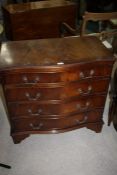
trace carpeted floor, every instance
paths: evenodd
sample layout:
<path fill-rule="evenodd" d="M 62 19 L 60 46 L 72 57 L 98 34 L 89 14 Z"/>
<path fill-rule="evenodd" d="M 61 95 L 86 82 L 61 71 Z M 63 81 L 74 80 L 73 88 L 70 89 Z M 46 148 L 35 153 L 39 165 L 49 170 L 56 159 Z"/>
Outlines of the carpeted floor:
<path fill-rule="evenodd" d="M 105 124 L 101 133 L 96 134 L 96 133 L 92 131 L 85 128 L 64 133 L 60 134 L 40 135 L 33 135 L 29 137 L 23 141 L 19 144 L 13 144 L 12 138 L 9 135 L 10 130 L 9 125 L 3 105 L 1 98 L 0 101 L 0 162 L 8 164 L 12 166 L 12 169 L 5 169 L 0 166 L 0 175 L 116 175 L 117 173 L 117 133 L 114 129 L 112 125 L 109 128 L 107 125 L 108 101 L 108 98 L 105 107 L 104 118 Z"/>

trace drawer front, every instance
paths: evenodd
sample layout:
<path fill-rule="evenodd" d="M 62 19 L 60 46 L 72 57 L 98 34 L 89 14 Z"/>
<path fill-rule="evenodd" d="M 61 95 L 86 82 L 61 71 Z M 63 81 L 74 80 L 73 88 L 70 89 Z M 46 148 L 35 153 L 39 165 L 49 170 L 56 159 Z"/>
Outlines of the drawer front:
<path fill-rule="evenodd" d="M 21 118 L 25 116 L 31 117 L 33 117 L 31 116 L 40 118 L 47 117 L 52 117 L 50 118 L 60 117 L 64 115 L 70 115 L 70 113 L 78 113 L 91 110 L 91 109 L 98 108 L 104 108 L 105 101 L 106 97 L 105 95 L 101 95 L 97 96 L 89 96 L 86 98 L 77 99 L 77 100 L 71 102 L 63 103 L 62 102 L 57 104 L 40 104 L 36 102 L 37 103 L 9 103 L 8 105 L 11 118 Z"/>
<path fill-rule="evenodd" d="M 38 102 L 34 103 L 30 102 L 28 103 L 9 103 L 8 105 L 9 111 L 11 118 L 21 118 L 23 116 L 27 116 L 27 114 L 29 118 L 33 116 L 34 117 L 44 117 L 42 116 L 50 117 L 48 116 L 55 117 L 60 113 L 61 109 L 61 104 L 39 104 Z"/>
<path fill-rule="evenodd" d="M 89 63 L 82 65 L 78 65 L 78 66 L 74 68 L 75 67 L 70 67 L 72 68 L 68 71 L 64 72 L 61 78 L 61 81 L 65 82 L 74 81 L 86 79 L 96 78 L 103 77 L 109 77 L 111 76 L 112 66 L 111 67 L 112 63 L 110 61 L 110 64 L 106 64 L 106 63 L 101 65 L 101 62 L 100 64 L 98 63 L 90 63 L 89 65 Z"/>
<path fill-rule="evenodd" d="M 105 95 L 101 95 L 97 96 L 97 95 L 95 96 L 88 96 L 84 98 L 84 97 L 74 101 L 67 103 L 62 106 L 62 112 L 67 115 L 67 114 L 69 115 L 71 113 L 77 113 L 84 112 L 95 109 L 96 108 L 104 108 L 106 97 Z"/>
<path fill-rule="evenodd" d="M 62 129 L 69 128 L 79 125 L 84 124 L 89 122 L 93 122 L 100 121 L 102 117 L 102 111 L 100 110 L 95 110 L 97 111 L 86 112 L 88 113 L 83 113 L 76 115 L 75 115 L 69 117 L 58 119 L 39 119 L 38 117 L 36 118 L 27 118 L 23 119 L 13 120 L 12 125 L 13 132 L 34 131 L 42 131 Z"/>
<path fill-rule="evenodd" d="M 24 87 L 26 88 L 7 88 L 5 89 L 5 93 L 7 101 L 12 101 L 10 102 L 17 101 L 31 101 L 29 102 L 44 100 L 59 99 L 60 97 L 61 92 L 61 88 L 42 88 L 36 87 L 38 88 L 34 87 L 36 88 Z"/>
<path fill-rule="evenodd" d="M 98 93 L 105 93 L 106 91 L 106 94 L 108 89 L 109 83 L 109 79 L 102 79 L 98 80 L 90 79 L 92 80 L 82 81 L 78 83 L 72 83 L 67 86 L 64 88 L 64 92 L 61 94 L 61 98 L 67 98 L 81 96 L 85 96 Z"/>
<path fill-rule="evenodd" d="M 51 83 L 60 82 L 61 78 L 61 73 L 21 73 L 17 74 L 19 73 L 13 74 L 9 73 L 9 74 L 4 75 L 4 83 L 7 84 L 29 84 L 44 83 Z"/>

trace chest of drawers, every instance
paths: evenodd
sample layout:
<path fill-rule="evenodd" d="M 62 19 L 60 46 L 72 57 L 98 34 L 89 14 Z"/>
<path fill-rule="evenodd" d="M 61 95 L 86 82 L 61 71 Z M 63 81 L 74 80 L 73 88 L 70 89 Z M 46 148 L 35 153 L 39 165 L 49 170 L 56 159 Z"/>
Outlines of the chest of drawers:
<path fill-rule="evenodd" d="M 13 137 L 14 143 L 18 143 L 31 134 L 42 133 L 58 133 L 68 131 L 82 127 L 86 127 L 97 132 L 101 132 L 103 121 L 102 117 L 107 93 L 114 59 L 109 50 L 105 48 L 97 38 L 93 37 L 86 37 L 82 38 L 76 37 L 67 37 L 67 38 L 20 41 L 7 42 L 2 44 L 0 60 L 0 73 L 1 81 L 8 111 L 8 116 L 11 127 L 11 136 Z"/>

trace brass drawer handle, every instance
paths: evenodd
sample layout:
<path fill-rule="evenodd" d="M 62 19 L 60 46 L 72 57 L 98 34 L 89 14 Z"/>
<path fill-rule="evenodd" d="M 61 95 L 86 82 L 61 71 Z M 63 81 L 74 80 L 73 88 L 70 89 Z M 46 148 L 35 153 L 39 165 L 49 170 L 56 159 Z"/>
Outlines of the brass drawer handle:
<path fill-rule="evenodd" d="M 40 115 L 40 114 L 42 111 L 42 109 L 40 109 L 35 113 L 33 113 L 31 109 L 28 109 L 28 113 L 31 115 L 36 116 Z"/>
<path fill-rule="evenodd" d="M 38 98 L 42 95 L 39 93 L 37 93 L 35 97 L 31 97 L 31 95 L 30 94 L 26 92 L 25 95 L 28 99 L 29 100 L 38 100 Z"/>
<path fill-rule="evenodd" d="M 85 123 L 88 119 L 88 116 L 84 116 L 84 119 L 81 121 L 80 122 L 77 118 L 75 121 L 77 124 L 81 124 Z"/>
<path fill-rule="evenodd" d="M 91 93 L 92 91 L 92 86 L 88 86 L 87 92 L 85 92 L 80 88 L 79 87 L 78 92 L 82 95 L 87 95 Z"/>
<path fill-rule="evenodd" d="M 90 70 L 90 77 L 92 77 L 94 75 L 95 71 L 93 70 L 94 69 Z"/>
<path fill-rule="evenodd" d="M 76 108 L 79 110 L 83 111 L 88 109 L 90 105 L 90 102 L 87 101 L 84 107 L 80 107 L 82 106 L 79 104 L 76 105 Z"/>
<path fill-rule="evenodd" d="M 85 78 L 85 76 L 83 72 L 80 72 L 80 78 Z"/>
<path fill-rule="evenodd" d="M 39 76 L 36 76 L 34 80 L 31 82 L 29 81 L 27 76 L 23 76 L 22 79 L 24 83 L 38 83 L 40 79 Z"/>
<path fill-rule="evenodd" d="M 83 78 L 92 78 L 93 74 L 94 76 L 95 71 L 92 69 L 91 69 L 88 76 L 87 75 L 86 77 L 84 72 L 80 72 L 79 77 L 80 75 L 81 80 Z"/>
<path fill-rule="evenodd" d="M 30 127 L 35 130 L 37 130 L 41 129 L 41 128 L 43 125 L 43 123 L 37 124 L 39 125 L 35 125 L 31 123 L 30 122 Z"/>

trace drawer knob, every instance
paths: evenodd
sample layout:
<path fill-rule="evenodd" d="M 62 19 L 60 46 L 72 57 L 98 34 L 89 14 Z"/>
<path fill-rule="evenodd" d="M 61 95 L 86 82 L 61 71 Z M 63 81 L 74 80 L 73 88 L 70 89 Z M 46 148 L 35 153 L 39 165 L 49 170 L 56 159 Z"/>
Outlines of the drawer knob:
<path fill-rule="evenodd" d="M 42 95 L 39 93 L 37 93 L 35 97 L 32 97 L 28 92 L 24 94 L 26 95 L 24 96 L 26 96 L 28 100 L 38 100 L 38 98 Z"/>
<path fill-rule="evenodd" d="M 77 109 L 82 111 L 87 110 L 90 105 L 90 102 L 87 101 L 84 107 L 80 107 L 82 106 L 79 104 L 76 105 L 76 107 Z"/>
<path fill-rule="evenodd" d="M 28 113 L 31 115 L 36 116 L 40 115 L 40 114 L 42 111 L 42 109 L 40 109 L 35 113 L 33 113 L 31 109 L 28 109 Z"/>
<path fill-rule="evenodd" d="M 43 123 L 39 123 L 38 125 L 33 125 L 35 124 L 30 123 L 30 127 L 35 130 L 37 130 L 41 129 L 41 128 L 43 125 Z"/>
<path fill-rule="evenodd" d="M 78 124 L 82 124 L 84 123 L 88 120 L 88 116 L 84 116 L 84 119 L 81 121 L 77 119 L 74 121 Z"/>
<path fill-rule="evenodd" d="M 92 91 L 92 86 L 88 86 L 88 88 L 86 92 L 85 92 L 80 88 L 79 87 L 78 92 L 82 95 L 87 95 L 91 93 Z"/>
<path fill-rule="evenodd" d="M 32 82 L 29 81 L 27 76 L 23 76 L 22 79 L 24 83 L 38 83 L 40 79 L 39 76 L 37 76 L 33 79 L 35 80 L 32 80 Z"/>

